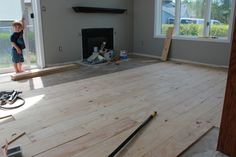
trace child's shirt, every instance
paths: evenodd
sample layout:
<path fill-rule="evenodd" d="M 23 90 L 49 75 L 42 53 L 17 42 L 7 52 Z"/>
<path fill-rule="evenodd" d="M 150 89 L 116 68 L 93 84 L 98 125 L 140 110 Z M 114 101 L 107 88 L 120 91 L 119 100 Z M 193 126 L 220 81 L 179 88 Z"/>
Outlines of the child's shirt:
<path fill-rule="evenodd" d="M 25 49 L 25 43 L 23 37 L 23 30 L 20 32 L 14 32 L 11 36 L 10 41 L 11 39 L 11 42 L 15 43 L 21 50 Z M 13 49 L 15 49 L 14 46 Z"/>

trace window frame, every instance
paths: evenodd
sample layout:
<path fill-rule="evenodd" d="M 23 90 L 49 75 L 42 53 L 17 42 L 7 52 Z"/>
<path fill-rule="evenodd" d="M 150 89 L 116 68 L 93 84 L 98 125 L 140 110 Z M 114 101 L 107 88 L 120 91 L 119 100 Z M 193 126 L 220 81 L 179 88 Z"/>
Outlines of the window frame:
<path fill-rule="evenodd" d="M 179 33 L 180 25 L 181 5 L 181 0 L 174 0 L 176 1 L 175 14 L 175 18 L 176 20 L 174 24 L 174 30 L 173 39 L 184 40 L 202 41 L 213 42 L 230 43 L 231 41 L 232 27 L 234 22 L 233 20 L 235 8 L 235 2 L 236 0 L 232 0 L 231 12 L 229 20 L 229 26 L 227 39 L 221 38 L 213 38 L 209 36 L 210 26 L 207 25 L 208 22 L 211 21 L 211 6 L 212 0 L 205 0 L 204 9 L 204 22 L 203 37 L 193 36 L 188 36 L 180 35 Z M 166 35 L 162 34 L 161 33 L 162 23 L 161 18 L 162 20 L 162 0 L 155 0 L 155 4 L 154 27 L 154 38 L 166 38 Z"/>

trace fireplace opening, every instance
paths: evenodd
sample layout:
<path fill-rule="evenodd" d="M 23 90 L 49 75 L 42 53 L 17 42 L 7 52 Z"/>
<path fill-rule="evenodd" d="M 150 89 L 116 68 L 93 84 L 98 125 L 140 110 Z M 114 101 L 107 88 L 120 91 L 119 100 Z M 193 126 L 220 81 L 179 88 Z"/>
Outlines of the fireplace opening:
<path fill-rule="evenodd" d="M 94 47 L 96 47 L 100 48 L 101 46 L 104 42 L 106 43 L 105 48 L 106 49 L 114 50 L 113 49 L 113 28 L 92 28 L 88 29 L 82 29 L 82 35 L 83 55 L 83 59 L 87 59 L 88 58 L 92 55 L 94 51 Z"/>

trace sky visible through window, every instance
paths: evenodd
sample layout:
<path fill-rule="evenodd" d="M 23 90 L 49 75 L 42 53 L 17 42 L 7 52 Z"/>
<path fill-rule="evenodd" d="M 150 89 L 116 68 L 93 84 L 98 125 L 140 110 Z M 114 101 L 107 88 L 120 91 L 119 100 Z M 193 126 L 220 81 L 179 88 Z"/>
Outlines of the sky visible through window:
<path fill-rule="evenodd" d="M 10 21 L 18 19 L 21 19 L 22 17 L 22 13 L 21 0 L 0 0 L 0 21 Z"/>

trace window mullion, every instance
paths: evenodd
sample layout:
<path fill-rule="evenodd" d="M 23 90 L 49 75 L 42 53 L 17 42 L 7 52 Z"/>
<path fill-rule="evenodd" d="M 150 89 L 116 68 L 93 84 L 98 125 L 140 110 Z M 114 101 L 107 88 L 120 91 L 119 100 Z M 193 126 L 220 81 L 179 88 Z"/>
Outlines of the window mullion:
<path fill-rule="evenodd" d="M 154 30 L 156 35 L 161 35 L 161 27 L 162 25 L 161 20 L 162 16 L 160 15 L 162 15 L 162 11 L 161 7 L 162 5 L 162 1 L 158 0 L 155 0 L 155 8 L 156 6 L 155 13 L 155 30 Z"/>
<path fill-rule="evenodd" d="M 205 37 L 209 37 L 210 28 L 211 20 L 211 6 L 212 0 L 205 0 L 204 15 L 204 29 L 203 36 Z"/>
<path fill-rule="evenodd" d="M 175 35 L 179 35 L 180 24 L 181 10 L 181 0 L 176 0 L 175 11 Z"/>
<path fill-rule="evenodd" d="M 231 13 L 229 23 L 228 38 L 228 39 L 232 39 L 231 35 L 232 37 L 232 35 L 233 29 L 232 31 L 233 24 L 236 24 L 235 21 L 233 21 L 235 13 L 234 14 L 235 10 L 235 6 L 234 8 L 236 1 L 234 0 L 232 0 L 231 11 Z"/>

